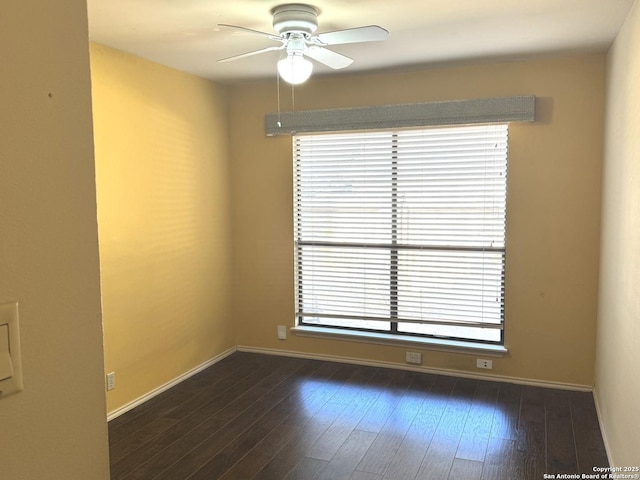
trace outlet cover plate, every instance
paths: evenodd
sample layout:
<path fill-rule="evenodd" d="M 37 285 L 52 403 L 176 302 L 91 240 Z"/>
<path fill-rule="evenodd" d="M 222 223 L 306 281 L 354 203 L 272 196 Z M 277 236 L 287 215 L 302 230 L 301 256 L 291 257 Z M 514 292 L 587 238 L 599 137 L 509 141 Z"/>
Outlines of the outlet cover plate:
<path fill-rule="evenodd" d="M 287 331 L 286 326 L 279 325 L 278 327 L 277 325 L 277 335 L 278 339 L 282 340 L 286 340 L 287 336 Z"/>
<path fill-rule="evenodd" d="M 482 359 L 477 359 L 477 368 L 486 369 L 492 369 L 492 360 Z"/>
<path fill-rule="evenodd" d="M 116 383 L 115 372 L 111 372 L 106 375 L 106 387 L 107 391 L 110 391 L 116 388 Z"/>
<path fill-rule="evenodd" d="M 422 364 L 422 354 L 418 352 L 406 352 L 406 362 L 409 363 L 414 364 L 418 364 L 418 365 Z"/>

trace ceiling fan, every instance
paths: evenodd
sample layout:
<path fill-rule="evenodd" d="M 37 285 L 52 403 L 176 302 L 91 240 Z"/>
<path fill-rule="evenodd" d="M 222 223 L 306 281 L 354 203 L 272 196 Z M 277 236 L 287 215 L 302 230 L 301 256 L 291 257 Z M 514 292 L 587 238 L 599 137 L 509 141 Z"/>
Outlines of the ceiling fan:
<path fill-rule="evenodd" d="M 263 53 L 281 50 L 286 51 L 286 56 L 279 61 L 277 66 L 280 76 L 289 83 L 298 84 L 307 80 L 312 72 L 313 64 L 307 57 L 335 69 L 341 69 L 347 67 L 353 63 L 353 59 L 324 47 L 332 45 L 386 40 L 389 31 L 375 25 L 366 26 L 324 33 L 314 34 L 318 26 L 317 17 L 320 11 L 312 6 L 304 4 L 285 4 L 273 8 L 271 12 L 273 16 L 273 26 L 279 35 L 271 34 L 234 25 L 220 24 L 220 26 L 237 29 L 262 36 L 272 41 L 281 42 L 278 45 L 218 60 L 218 62 L 228 62 Z"/>

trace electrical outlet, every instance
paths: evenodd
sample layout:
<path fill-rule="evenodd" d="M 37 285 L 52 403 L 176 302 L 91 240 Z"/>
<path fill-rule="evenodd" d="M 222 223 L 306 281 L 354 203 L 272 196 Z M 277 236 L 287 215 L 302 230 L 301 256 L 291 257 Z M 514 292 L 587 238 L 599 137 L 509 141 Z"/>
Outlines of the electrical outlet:
<path fill-rule="evenodd" d="M 492 360 L 481 359 L 477 359 L 477 368 L 486 369 L 492 369 Z"/>
<path fill-rule="evenodd" d="M 286 340 L 287 336 L 287 331 L 286 326 L 282 326 L 281 325 L 277 326 L 277 335 L 278 339 L 282 340 Z"/>
<path fill-rule="evenodd" d="M 115 372 L 111 372 L 106 375 L 106 387 L 107 391 L 109 391 L 115 389 L 116 385 L 116 383 Z"/>
<path fill-rule="evenodd" d="M 421 364 L 422 362 L 422 354 L 417 352 L 406 352 L 406 361 L 407 363 L 416 364 Z"/>

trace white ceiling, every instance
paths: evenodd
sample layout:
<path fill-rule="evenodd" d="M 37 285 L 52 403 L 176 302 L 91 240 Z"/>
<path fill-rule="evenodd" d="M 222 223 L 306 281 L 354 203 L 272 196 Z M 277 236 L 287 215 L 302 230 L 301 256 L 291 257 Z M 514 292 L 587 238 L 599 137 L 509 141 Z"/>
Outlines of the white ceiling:
<path fill-rule="evenodd" d="M 520 58 L 532 55 L 606 50 L 613 40 L 634 0 L 309 0 L 308 3 L 320 9 L 318 33 L 367 25 L 379 25 L 391 32 L 387 41 L 335 46 L 330 48 L 356 60 L 345 72 L 369 71 L 455 61 Z M 221 23 L 237 25 L 273 34 L 271 10 L 275 5 L 294 2 L 267 0 L 88 0 L 90 40 L 181 70 L 227 84 L 250 79 L 274 77 L 279 51 L 220 64 L 215 60 L 278 44 L 260 36 L 216 26 Z M 315 64 L 314 75 L 332 73 L 328 67 Z"/>

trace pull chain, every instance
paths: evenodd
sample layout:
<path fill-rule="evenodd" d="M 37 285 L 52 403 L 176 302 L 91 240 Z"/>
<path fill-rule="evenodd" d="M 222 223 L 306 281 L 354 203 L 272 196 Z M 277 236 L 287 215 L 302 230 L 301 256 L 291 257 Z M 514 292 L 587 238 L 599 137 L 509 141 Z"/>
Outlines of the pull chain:
<path fill-rule="evenodd" d="M 278 119 L 277 124 L 278 128 L 282 128 L 281 118 L 280 101 L 280 77 L 278 72 L 276 68 L 277 93 L 277 113 Z"/>

